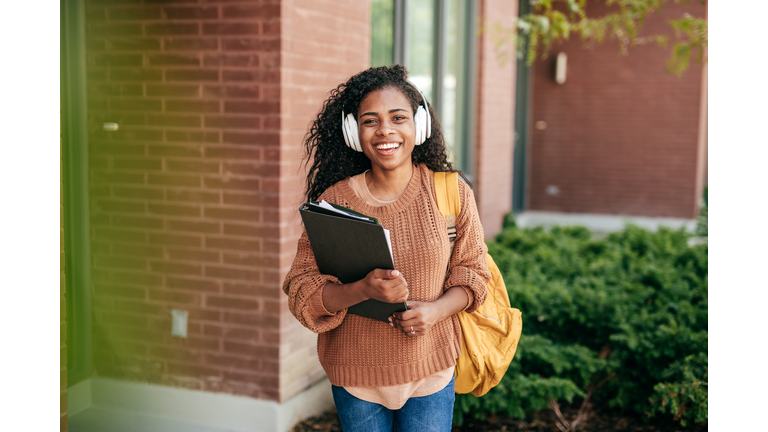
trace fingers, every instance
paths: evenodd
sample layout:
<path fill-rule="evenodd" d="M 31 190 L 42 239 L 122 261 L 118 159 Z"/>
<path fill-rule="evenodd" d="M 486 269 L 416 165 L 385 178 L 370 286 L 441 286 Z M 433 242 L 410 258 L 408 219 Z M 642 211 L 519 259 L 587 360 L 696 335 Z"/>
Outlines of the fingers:
<path fill-rule="evenodd" d="M 379 279 L 378 288 L 379 292 L 382 297 L 381 300 L 392 303 L 400 302 L 404 302 L 408 299 L 409 291 L 407 287 L 408 285 L 404 278 L 401 276 L 397 278 L 384 280 Z"/>
<path fill-rule="evenodd" d="M 396 270 L 391 270 L 375 269 L 369 273 L 366 279 L 367 284 L 370 288 L 370 297 L 382 301 L 391 303 L 404 302 L 408 299 L 409 291 L 407 282 L 400 272 Z"/>
<path fill-rule="evenodd" d="M 403 330 L 407 329 L 410 331 L 411 326 L 422 328 L 428 327 L 429 323 L 419 319 L 402 320 L 397 318 L 393 316 L 391 320 L 395 327 Z"/>
<path fill-rule="evenodd" d="M 401 276 L 398 270 L 375 269 L 371 271 L 371 275 L 375 278 L 380 279 L 392 279 Z"/>
<path fill-rule="evenodd" d="M 408 302 L 409 310 L 393 314 L 389 319 L 390 325 L 394 328 L 402 332 L 407 336 L 411 337 L 420 336 L 427 334 L 433 325 L 426 314 L 427 309 L 422 302 Z"/>
<path fill-rule="evenodd" d="M 408 311 L 394 313 L 389 319 L 391 326 L 409 336 L 422 336 L 427 334 L 436 323 L 442 319 L 434 302 L 407 301 Z"/>
<path fill-rule="evenodd" d="M 402 332 L 407 336 L 411 337 L 418 336 L 423 336 L 427 331 L 424 326 L 417 325 L 409 325 L 395 324 L 395 323 L 392 317 L 389 317 L 390 326 Z"/>

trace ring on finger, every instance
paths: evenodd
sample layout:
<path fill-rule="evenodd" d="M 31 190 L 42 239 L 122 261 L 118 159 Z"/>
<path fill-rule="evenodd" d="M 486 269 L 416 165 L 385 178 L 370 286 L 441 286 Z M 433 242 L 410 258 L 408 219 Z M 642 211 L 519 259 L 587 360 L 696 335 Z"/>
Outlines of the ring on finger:
<path fill-rule="evenodd" d="M 415 333 L 415 331 L 412 325 L 411 328 L 411 334 L 414 335 Z"/>

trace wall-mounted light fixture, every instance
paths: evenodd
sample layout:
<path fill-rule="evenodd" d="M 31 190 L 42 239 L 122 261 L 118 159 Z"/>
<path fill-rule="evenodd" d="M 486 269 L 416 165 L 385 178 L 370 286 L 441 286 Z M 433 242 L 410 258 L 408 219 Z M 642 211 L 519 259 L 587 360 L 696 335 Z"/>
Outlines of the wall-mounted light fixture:
<path fill-rule="evenodd" d="M 567 54 L 563 52 L 557 54 L 555 65 L 555 73 L 554 79 L 557 84 L 562 85 L 566 82 L 567 70 Z"/>

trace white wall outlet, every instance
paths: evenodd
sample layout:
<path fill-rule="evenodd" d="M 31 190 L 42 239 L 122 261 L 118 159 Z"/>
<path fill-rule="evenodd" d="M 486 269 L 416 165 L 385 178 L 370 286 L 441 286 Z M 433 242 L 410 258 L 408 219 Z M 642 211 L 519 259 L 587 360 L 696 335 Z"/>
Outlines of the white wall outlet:
<path fill-rule="evenodd" d="M 183 338 L 187 338 L 187 321 L 188 315 L 187 311 L 179 310 L 175 309 L 171 309 L 172 321 L 172 327 L 171 332 L 172 336 Z"/>
<path fill-rule="evenodd" d="M 118 123 L 110 122 L 106 122 L 104 123 L 103 123 L 102 127 L 104 131 L 116 131 L 120 128 Z"/>
<path fill-rule="evenodd" d="M 559 195 L 560 191 L 559 187 L 555 185 L 548 185 L 545 190 L 546 190 L 546 194 L 550 196 L 555 196 Z"/>

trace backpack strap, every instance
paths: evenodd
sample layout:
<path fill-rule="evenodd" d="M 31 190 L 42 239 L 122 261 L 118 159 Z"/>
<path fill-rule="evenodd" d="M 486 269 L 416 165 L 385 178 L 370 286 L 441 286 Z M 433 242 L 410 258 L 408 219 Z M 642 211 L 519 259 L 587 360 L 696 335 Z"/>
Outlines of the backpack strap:
<path fill-rule="evenodd" d="M 452 245 L 457 235 L 456 226 L 456 220 L 461 210 L 460 196 L 458 186 L 459 176 L 457 172 L 434 172 L 434 178 L 435 190 L 438 207 L 440 212 L 446 219 L 448 223 L 448 235 Z"/>

